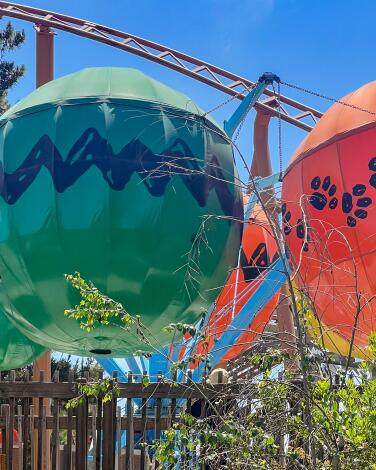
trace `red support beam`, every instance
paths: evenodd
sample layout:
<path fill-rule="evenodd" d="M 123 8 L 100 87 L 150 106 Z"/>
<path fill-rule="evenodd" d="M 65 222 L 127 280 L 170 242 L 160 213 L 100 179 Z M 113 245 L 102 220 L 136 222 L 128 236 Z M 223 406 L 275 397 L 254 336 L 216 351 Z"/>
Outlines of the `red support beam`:
<path fill-rule="evenodd" d="M 252 176 L 266 177 L 272 174 L 272 168 L 268 140 L 268 133 L 271 116 L 261 111 L 257 111 L 256 117 L 254 123 L 254 133 L 253 137 L 254 149 L 251 171 Z M 280 302 L 277 309 L 278 336 L 282 352 L 288 353 L 291 359 L 285 364 L 296 368 L 296 344 L 294 319 L 289 307 L 290 303 L 290 293 L 285 285 L 281 290 Z M 263 191 L 259 196 L 269 214 L 271 219 L 278 225 L 277 217 L 278 219 L 277 203 L 274 190 L 275 189 L 271 188 Z"/>
<path fill-rule="evenodd" d="M 37 88 L 54 79 L 54 33 L 50 28 L 43 25 L 35 25 L 36 33 L 36 86 Z M 44 371 L 45 379 L 47 382 L 51 381 L 51 353 L 47 352 L 46 354 L 34 362 L 34 380 L 39 380 L 40 371 Z"/>
<path fill-rule="evenodd" d="M 55 33 L 47 26 L 41 25 L 35 25 L 36 35 L 36 86 L 37 88 L 54 79 L 54 37 Z"/>
<path fill-rule="evenodd" d="M 36 36 L 36 86 L 37 88 L 54 79 L 54 33 L 49 26 L 35 24 Z M 44 380 L 51 383 L 51 352 L 49 351 L 33 363 L 33 381 L 40 381 L 41 370 L 44 372 Z M 47 431 L 44 437 L 46 445 L 46 459 L 44 463 L 44 470 L 51 470 L 50 451 L 50 431 Z M 50 400 L 44 398 L 43 403 L 48 417 L 50 414 Z M 39 416 L 40 414 L 40 401 L 34 398 L 33 403 Z M 34 468 L 37 468 L 37 443 L 34 450 Z"/>

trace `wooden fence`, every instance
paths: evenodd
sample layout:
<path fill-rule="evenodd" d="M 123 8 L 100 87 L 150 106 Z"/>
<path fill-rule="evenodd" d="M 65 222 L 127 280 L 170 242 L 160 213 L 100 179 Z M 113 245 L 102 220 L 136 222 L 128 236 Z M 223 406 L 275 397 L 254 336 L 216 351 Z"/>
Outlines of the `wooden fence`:
<path fill-rule="evenodd" d="M 151 461 L 147 447 L 140 444 L 161 437 L 162 432 L 171 426 L 183 409 L 189 412 L 194 401 L 201 400 L 201 409 L 205 410 L 205 400 L 214 399 L 217 394 L 223 392 L 223 387 L 236 387 L 236 385 L 217 385 L 195 384 L 188 377 L 187 382 L 179 385 L 169 383 L 159 374 L 157 382 L 144 386 L 142 378 L 129 372 L 126 383 L 118 383 L 116 373 L 111 383 L 116 385 L 118 394 L 104 404 L 102 399 L 83 397 L 77 408 L 66 408 L 66 403 L 73 398 L 80 396 L 79 384 L 85 383 L 85 378 L 75 381 L 61 382 L 56 373 L 52 382 L 45 382 L 43 371 L 38 382 L 30 382 L 27 375 L 23 381 L 15 381 L 15 372 L 10 371 L 7 380 L 0 380 L 0 470 L 129 470 L 158 468 L 158 463 Z"/>

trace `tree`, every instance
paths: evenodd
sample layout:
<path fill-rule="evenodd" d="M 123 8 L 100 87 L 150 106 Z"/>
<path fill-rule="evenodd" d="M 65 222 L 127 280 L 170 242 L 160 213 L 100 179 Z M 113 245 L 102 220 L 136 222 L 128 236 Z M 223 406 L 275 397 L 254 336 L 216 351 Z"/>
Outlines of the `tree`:
<path fill-rule="evenodd" d="M 161 467 L 178 466 L 182 469 L 200 468 L 223 469 L 260 469 L 285 470 L 289 469 L 322 470 L 351 470 L 376 469 L 376 379 L 371 379 L 375 361 L 356 363 L 356 368 L 349 371 L 348 358 L 344 358 L 344 367 L 336 370 L 337 374 L 334 380 L 326 367 L 334 364 L 330 355 L 319 339 L 308 339 L 306 318 L 309 312 L 309 300 L 303 292 L 295 288 L 290 294 L 296 305 L 301 347 L 295 345 L 299 367 L 293 366 L 289 369 L 287 354 L 278 349 L 269 349 L 248 355 L 249 366 L 258 368 L 259 374 L 258 379 L 240 381 L 234 389 L 230 386 L 218 389 L 212 397 L 207 395 L 205 413 L 197 417 L 190 411 L 180 414 L 171 428 L 163 434 L 163 439 L 150 444 Z M 77 306 L 66 312 L 67 317 L 80 321 L 82 328 L 92 330 L 101 325 L 111 324 L 113 317 L 124 317 L 125 311 L 120 305 L 100 292 L 93 284 L 85 280 L 77 273 L 66 278 L 74 287 L 80 290 L 82 300 Z M 109 380 L 101 381 L 92 376 L 93 380 L 81 388 L 82 395 L 68 403 L 69 407 L 75 407 L 84 395 L 91 398 L 105 396 L 107 401 L 111 396 Z M 165 330 L 193 335 L 201 334 L 188 325 L 171 323 Z M 376 357 L 376 334 L 371 334 L 370 339 L 370 350 Z M 171 370 L 179 368 L 184 374 L 188 365 L 178 362 L 170 364 Z M 284 372 L 277 377 L 272 373 L 283 364 Z M 127 314 L 127 324 L 131 324 L 132 317 Z M 195 388 L 195 383 L 188 383 L 186 387 Z"/>
<path fill-rule="evenodd" d="M 73 374 L 72 378 L 76 379 L 83 376 L 87 374 L 90 380 L 98 381 L 103 373 L 103 370 L 96 361 L 95 359 L 89 357 L 87 358 L 75 359 L 77 360 L 73 361 L 71 355 L 65 356 L 62 355 L 59 359 L 51 358 L 51 375 L 54 375 L 55 371 L 59 371 L 59 380 L 62 382 L 68 382 L 70 373 Z"/>
<path fill-rule="evenodd" d="M 0 31 L 0 113 L 3 114 L 10 106 L 8 99 L 8 93 L 10 89 L 16 85 L 19 80 L 25 73 L 25 65 L 16 65 L 14 61 L 10 61 L 4 60 L 4 56 L 9 52 L 18 49 L 25 41 L 25 31 L 16 31 L 10 22 L 8 22 L 5 28 Z"/>

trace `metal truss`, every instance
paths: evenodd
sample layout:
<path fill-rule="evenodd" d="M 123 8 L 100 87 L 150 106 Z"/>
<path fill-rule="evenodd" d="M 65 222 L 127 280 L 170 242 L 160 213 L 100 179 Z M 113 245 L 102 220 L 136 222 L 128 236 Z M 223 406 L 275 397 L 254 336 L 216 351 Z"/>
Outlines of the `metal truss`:
<path fill-rule="evenodd" d="M 50 28 L 60 30 L 103 43 L 157 63 L 197 80 L 238 99 L 242 100 L 250 89 L 255 86 L 255 82 L 252 81 L 193 57 L 152 41 L 99 24 L 58 13 L 9 2 L 0 1 L 0 17 L 10 17 L 33 23 L 37 27 Z M 280 96 L 280 111 L 278 111 L 278 103 L 276 94 L 271 89 L 264 89 L 265 99 L 259 100 L 254 107 L 273 116 L 281 115 L 281 119 L 303 130 L 310 131 L 313 126 L 305 122 L 307 118 L 311 120 L 311 124 L 315 124 L 322 116 L 321 112 L 283 95 Z"/>

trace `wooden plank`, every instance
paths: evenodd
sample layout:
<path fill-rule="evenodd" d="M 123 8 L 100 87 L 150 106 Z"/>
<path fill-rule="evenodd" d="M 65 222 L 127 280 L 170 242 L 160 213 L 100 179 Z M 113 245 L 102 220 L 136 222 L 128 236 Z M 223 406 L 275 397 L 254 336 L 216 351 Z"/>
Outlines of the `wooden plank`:
<path fill-rule="evenodd" d="M 60 400 L 55 398 L 53 402 L 53 413 L 52 420 L 53 418 L 52 437 L 53 446 L 52 449 L 52 469 L 59 470 L 60 462 L 60 454 L 59 423 Z M 59 383 L 59 372 L 60 371 L 56 370 L 53 377 L 54 382 Z"/>
<path fill-rule="evenodd" d="M 111 417 L 111 404 L 112 403 L 108 402 L 103 404 L 103 426 L 102 449 L 102 469 L 112 468 L 111 463 L 111 450 L 109 449 L 111 438 L 110 439 Z"/>
<path fill-rule="evenodd" d="M 49 383 L 31 382 L 27 383 L 19 382 L 11 383 L 2 381 L 0 384 L 0 395 L 2 399 L 31 397 L 34 398 L 54 398 L 63 400 L 67 400 L 75 397 L 78 395 L 76 383 Z M 204 396 L 203 388 L 203 384 L 196 384 L 194 388 L 187 387 L 184 383 L 176 385 L 152 383 L 145 389 L 141 383 L 119 383 L 119 398 L 135 397 L 140 398 L 149 398 L 151 395 L 154 398 L 187 398 L 191 397 L 196 399 Z M 240 384 L 218 384 L 216 385 L 210 385 L 205 388 L 205 393 L 209 396 L 214 396 L 223 389 L 235 395 L 240 389 Z"/>
<path fill-rule="evenodd" d="M 116 439 L 117 443 L 116 450 L 116 455 L 115 470 L 120 470 L 121 468 L 121 450 L 122 452 L 121 443 L 121 407 L 117 407 L 116 420 Z"/>
<path fill-rule="evenodd" d="M 182 463 L 183 468 L 185 468 L 189 462 L 190 460 L 190 450 L 185 447 L 186 446 L 181 446 Z M 192 370 L 188 370 L 187 375 L 186 383 L 189 388 L 192 386 Z M 192 399 L 189 397 L 186 402 L 186 411 L 189 415 L 191 413 L 192 403 Z"/>
<path fill-rule="evenodd" d="M 112 457 L 111 459 L 113 463 L 113 468 L 115 467 L 116 455 L 116 433 L 117 411 L 117 395 L 116 397 L 114 393 L 111 400 L 112 404 L 112 420 L 111 435 L 113 444 L 112 451 Z M 113 382 L 112 386 L 114 387 L 118 385 L 118 371 L 114 369 L 113 374 Z"/>
<path fill-rule="evenodd" d="M 5 424 L 4 423 L 4 425 L 1 430 L 1 455 L 6 455 L 6 428 Z M 1 417 L 0 417 L 4 422 L 5 423 L 5 418 L 4 415 L 5 411 L 3 407 L 5 405 L 1 405 L 0 409 Z M 1 377 L 1 373 L 0 375 Z"/>
<path fill-rule="evenodd" d="M 34 405 L 30 405 L 30 414 L 29 418 L 30 426 L 30 436 L 31 456 L 31 466 L 32 470 L 35 470 L 36 464 L 35 466 L 36 461 L 35 450 L 36 446 L 35 441 L 35 428 L 34 424 L 35 420 L 35 407 Z"/>
<path fill-rule="evenodd" d="M 3 433 L 3 452 L 6 456 L 6 469 L 8 470 L 12 470 L 11 464 L 12 466 L 12 462 L 10 458 L 10 454 L 12 454 L 12 450 L 9 445 L 9 434 L 13 434 L 14 433 L 10 431 L 9 420 L 9 415 L 10 413 L 9 408 L 9 404 L 5 404 L 1 405 L 1 414 L 4 416 L 6 425 L 5 428 L 5 433 Z"/>
<path fill-rule="evenodd" d="M 15 411 L 15 398 L 10 396 L 9 401 L 9 425 L 8 429 L 7 452 L 7 465 L 10 470 L 13 468 L 13 431 L 15 427 L 14 419 Z M 13 385 L 15 382 L 15 371 L 11 369 L 10 374 L 10 381 Z"/>
<path fill-rule="evenodd" d="M 22 435 L 23 447 L 23 467 L 25 470 L 27 469 L 29 452 L 30 434 L 30 420 L 29 415 L 31 402 L 31 398 L 24 398 L 22 401 L 23 423 L 23 431 Z M 26 369 L 24 377 L 24 382 L 27 383 L 29 382 L 29 371 Z"/>
<path fill-rule="evenodd" d="M 44 404 L 40 407 L 41 413 L 41 423 L 42 445 L 42 451 L 41 455 L 42 459 L 42 470 L 47 470 L 49 467 L 49 457 L 50 457 L 49 453 L 50 449 L 49 434 L 47 433 L 46 420 L 47 410 L 49 406 L 48 407 Z"/>
<path fill-rule="evenodd" d="M 140 463 L 141 470 L 146 470 L 146 451 L 145 447 L 146 443 L 146 431 L 147 409 L 147 400 L 144 396 L 144 398 L 142 398 L 141 407 L 142 418 L 141 419 L 141 465 Z M 143 378 L 147 378 L 147 371 L 143 371 Z"/>
<path fill-rule="evenodd" d="M 132 446 L 133 430 L 133 408 L 132 399 L 128 396 L 126 405 L 127 411 L 126 420 L 126 447 L 125 460 L 127 469 L 133 469 L 133 462 L 132 458 L 134 451 L 134 446 Z M 131 370 L 128 373 L 128 384 L 131 384 L 133 379 Z"/>
<path fill-rule="evenodd" d="M 22 405 L 18 405 L 17 408 L 17 420 L 18 442 L 18 470 L 22 470 L 26 469 L 23 464 L 24 459 L 23 461 L 24 442 L 28 443 L 22 439 L 23 433 L 23 420 Z"/>
<path fill-rule="evenodd" d="M 162 431 L 161 424 L 161 416 L 162 404 L 162 400 L 159 396 L 156 400 L 156 406 L 155 427 L 155 440 L 159 442 L 161 435 L 161 429 Z M 158 379 L 157 377 L 158 382 L 157 385 L 160 385 L 162 380 L 162 373 L 160 370 L 158 373 Z M 159 463 L 156 459 L 155 463 L 155 467 L 159 469 Z"/>
<path fill-rule="evenodd" d="M 94 403 L 91 407 L 91 413 L 88 413 L 91 414 L 91 420 L 89 416 L 89 422 L 91 421 L 92 422 L 87 424 L 91 427 L 92 443 L 92 448 L 94 463 L 96 458 L 97 440 L 97 408 L 95 404 Z"/>
<path fill-rule="evenodd" d="M 37 436 L 37 441 L 36 464 L 37 470 L 42 470 L 42 465 L 43 457 L 42 453 L 43 447 L 43 436 L 44 438 L 42 431 L 42 417 L 43 399 L 41 396 L 38 400 L 38 420 L 37 431 L 38 429 Z M 40 372 L 43 373 L 43 371 Z"/>
<path fill-rule="evenodd" d="M 84 395 L 77 406 L 76 413 L 76 436 L 75 459 L 75 468 L 81 470 L 86 470 L 87 466 L 87 448 L 88 438 L 87 433 L 88 425 L 87 408 L 88 406 L 87 399 Z M 81 383 L 86 383 L 86 379 L 81 379 Z"/>
<path fill-rule="evenodd" d="M 9 425 L 8 429 L 7 450 L 7 456 L 8 454 L 7 462 L 9 470 L 13 470 L 13 448 L 14 446 L 13 431 L 15 428 L 15 399 L 10 397 L 9 402 Z"/>
<path fill-rule="evenodd" d="M 169 411 L 170 417 L 170 421 L 168 425 L 169 429 L 173 424 L 176 420 L 176 408 L 177 402 L 176 398 L 172 398 L 171 401 L 171 403 Z M 172 383 L 176 383 L 177 376 L 176 371 L 175 371 L 172 376 Z M 169 470 L 174 470 L 174 468 L 173 464 L 170 464 L 168 467 Z"/>
<path fill-rule="evenodd" d="M 97 444 L 95 458 L 95 470 L 100 470 L 101 466 L 101 460 L 102 438 L 102 432 L 103 420 L 102 416 L 103 410 L 102 400 L 99 398 L 97 402 L 97 411 L 98 409 L 97 416 Z"/>
<path fill-rule="evenodd" d="M 115 413 L 114 406 L 114 400 L 110 400 L 103 404 L 103 437 L 102 460 L 102 469 L 113 469 L 114 467 L 115 444 L 114 433 L 114 418 L 113 414 Z"/>
<path fill-rule="evenodd" d="M 68 408 L 67 415 L 67 427 L 66 425 L 67 433 L 67 443 L 65 449 L 65 455 L 64 470 L 72 470 L 72 442 L 73 420 L 73 412 L 71 408 Z M 70 369 L 68 377 L 68 383 L 71 388 L 73 385 L 74 373 Z"/>
<path fill-rule="evenodd" d="M 51 398 L 70 399 L 77 396 L 77 390 L 75 384 L 64 383 L 30 382 L 29 383 L 19 382 L 12 383 L 8 382 L 0 382 L 0 395 L 2 399 L 15 398 L 24 398 L 28 397 L 41 398 Z"/>
<path fill-rule="evenodd" d="M 176 397 L 175 397 L 171 399 L 171 407 L 170 411 L 171 415 L 171 427 L 175 421 L 176 417 L 176 407 L 177 401 Z M 176 383 L 177 375 L 176 370 L 173 374 L 172 378 L 172 382 L 173 384 Z"/>

